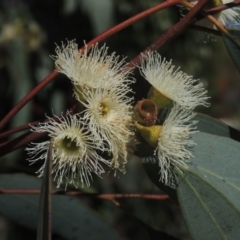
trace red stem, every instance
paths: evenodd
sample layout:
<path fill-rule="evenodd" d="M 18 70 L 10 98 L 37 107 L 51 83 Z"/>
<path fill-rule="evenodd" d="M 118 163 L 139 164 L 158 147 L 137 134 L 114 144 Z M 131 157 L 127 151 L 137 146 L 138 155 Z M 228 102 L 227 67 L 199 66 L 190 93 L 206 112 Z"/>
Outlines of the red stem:
<path fill-rule="evenodd" d="M 47 135 L 47 133 L 41 133 L 33 132 L 35 133 L 30 132 L 28 133 L 26 133 L 12 140 L 2 143 L 0 146 L 1 151 L 0 152 L 0 157 L 3 156 L 8 153 L 12 151 L 22 147 L 26 145 L 31 142 L 36 141 L 34 140 L 39 139 Z"/>
<path fill-rule="evenodd" d="M 169 199 L 169 196 L 165 194 L 118 194 L 105 194 L 91 193 L 87 193 L 76 191 L 64 191 L 54 190 L 50 193 L 57 195 L 62 195 L 79 196 L 90 197 L 94 197 L 102 199 L 108 199 L 125 198 L 138 198 L 156 200 L 164 200 Z M 0 194 L 40 194 L 41 192 L 40 190 L 36 189 L 0 189 Z"/>
<path fill-rule="evenodd" d="M 13 116 L 26 104 L 42 89 L 56 76 L 57 76 L 58 72 L 54 71 L 51 73 L 37 85 L 34 89 L 19 102 L 18 103 L 2 120 L 0 123 L 0 132 L 2 129 Z"/>
<path fill-rule="evenodd" d="M 36 121 L 34 122 L 33 122 L 17 127 L 4 132 L 1 134 L 0 135 L 0 139 L 1 139 L 8 136 L 9 135 L 25 130 L 30 129 L 32 125 L 33 126 L 36 126 L 39 122 L 40 121 Z M 77 105 L 73 105 L 69 110 L 72 114 L 76 113 L 77 107 Z M 45 121 L 45 123 L 49 121 L 49 119 L 48 118 L 43 121 L 44 123 Z M 56 117 L 51 118 L 55 120 L 58 121 L 58 118 Z M 62 115 L 65 116 L 65 114 Z M 1 144 L 0 146 L 1 148 Z"/>
<path fill-rule="evenodd" d="M 12 134 L 17 133 L 21 131 L 26 130 L 31 128 L 31 126 L 35 126 L 39 121 L 34 121 L 36 122 L 33 122 L 17 127 L 4 132 L 1 134 L 0 135 L 0 139 L 4 138 Z"/>
<path fill-rule="evenodd" d="M 131 18 L 115 26 L 104 32 L 86 44 L 89 46 L 102 41 L 108 37 L 116 33 L 130 25 L 146 17 L 147 16 L 167 7 L 180 3 L 180 0 L 169 0 L 167 1 L 159 4 L 138 14 Z M 53 72 L 49 74 L 46 78 L 42 80 L 40 84 L 37 86 L 26 96 L 4 117 L 0 123 L 0 132 L 2 129 L 13 116 L 24 106 L 42 89 L 54 79 L 58 74 L 58 72 L 54 71 Z M 80 50 L 84 49 L 86 47 L 84 46 L 83 46 Z"/>

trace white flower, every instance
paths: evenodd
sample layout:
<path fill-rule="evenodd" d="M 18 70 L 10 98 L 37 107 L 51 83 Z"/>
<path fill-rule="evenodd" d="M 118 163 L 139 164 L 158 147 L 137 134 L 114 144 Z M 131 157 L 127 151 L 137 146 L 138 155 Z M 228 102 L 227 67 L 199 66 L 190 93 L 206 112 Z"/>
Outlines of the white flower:
<path fill-rule="evenodd" d="M 53 142 L 52 154 L 53 158 L 52 167 L 52 171 L 55 175 L 54 180 L 57 179 L 57 186 L 58 188 L 65 178 L 67 182 L 72 183 L 77 187 L 80 181 L 83 187 L 85 183 L 88 187 L 92 178 L 92 172 L 99 176 L 104 172 L 101 163 L 110 164 L 99 155 L 98 156 L 97 150 L 103 151 L 104 150 L 101 146 L 101 142 L 95 142 L 92 134 L 88 129 L 84 122 L 79 120 L 77 116 L 67 113 L 66 116 L 62 116 L 61 118 L 57 117 L 57 121 L 48 117 L 49 122 L 45 123 L 40 123 L 37 127 L 32 127 L 32 131 L 39 132 L 39 133 L 46 132 Z M 30 157 L 28 160 L 31 164 L 36 162 L 39 160 L 44 160 L 44 164 L 38 171 L 39 177 L 43 176 L 45 163 L 50 143 L 51 140 L 40 143 L 32 143 L 31 147 L 26 148 Z"/>
<path fill-rule="evenodd" d="M 128 68 L 124 68 L 125 62 L 124 59 L 119 62 L 119 56 L 116 56 L 115 53 L 108 55 L 108 49 L 105 45 L 100 48 L 99 49 L 98 44 L 96 44 L 90 48 L 86 45 L 84 50 L 78 50 L 78 46 L 73 39 L 73 41 L 68 41 L 67 45 L 62 44 L 62 47 L 57 46 L 56 51 L 57 55 L 52 57 L 55 61 L 56 70 L 68 76 L 72 80 L 73 84 L 78 86 L 85 87 L 85 86 L 93 88 L 110 88 L 113 86 L 119 86 L 123 84 L 128 84 L 134 81 L 129 77 L 130 72 L 131 74 L 132 69 Z M 123 67 L 125 71 L 122 71 Z"/>
<path fill-rule="evenodd" d="M 155 89 L 167 98 L 172 100 L 183 107 L 188 109 L 192 109 L 199 105 L 208 106 L 210 105 L 206 102 L 209 97 L 206 96 L 207 91 L 204 89 L 203 85 L 196 80 L 179 70 L 179 68 L 174 70 L 175 65 L 174 67 L 171 61 L 167 62 L 164 57 L 163 61 L 161 57 L 157 52 L 148 52 L 144 55 L 142 55 L 142 63 L 140 67 L 140 71 L 143 76 Z"/>
<path fill-rule="evenodd" d="M 130 104 L 133 98 L 126 97 L 125 93 L 131 91 L 126 84 L 124 89 L 115 88 L 109 89 L 86 89 L 82 92 L 83 96 L 86 101 L 82 101 L 78 98 L 78 99 L 84 106 L 86 108 L 83 112 L 82 118 L 87 121 L 89 127 L 93 133 L 97 141 L 102 141 L 105 143 L 104 147 L 108 150 L 111 155 L 112 160 L 110 164 L 113 169 L 118 170 L 125 172 L 125 165 L 127 161 L 127 145 L 130 141 L 133 134 L 131 130 L 132 114 L 132 107 Z M 76 98 L 78 95 L 76 93 Z"/>
<path fill-rule="evenodd" d="M 163 124 L 162 129 L 159 135 L 157 147 L 155 153 L 158 158 L 160 169 L 160 180 L 167 185 L 171 185 L 173 182 L 173 176 L 175 175 L 172 168 L 176 168 L 181 171 L 181 169 L 188 168 L 186 163 L 189 158 L 193 156 L 191 152 L 187 148 L 192 146 L 196 144 L 190 139 L 191 134 L 196 132 L 193 126 L 197 122 L 190 120 L 196 115 L 190 111 L 192 110 L 182 109 L 179 105 L 175 105 L 171 110 L 169 115 Z"/>

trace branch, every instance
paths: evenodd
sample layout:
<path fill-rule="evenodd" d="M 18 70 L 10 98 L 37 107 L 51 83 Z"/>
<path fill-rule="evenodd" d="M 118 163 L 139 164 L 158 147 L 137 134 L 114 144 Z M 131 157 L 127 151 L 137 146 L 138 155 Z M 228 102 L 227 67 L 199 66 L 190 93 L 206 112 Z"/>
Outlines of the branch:
<path fill-rule="evenodd" d="M 209 14 L 211 15 L 219 12 L 226 9 L 238 6 L 240 5 L 240 0 L 234 0 L 236 1 L 226 4 L 216 7 L 206 10 L 205 9 L 205 13 Z"/>
<path fill-rule="evenodd" d="M 57 195 L 77 196 L 86 197 L 91 197 L 108 200 L 118 199 L 125 198 L 139 199 L 158 200 L 165 200 L 169 199 L 169 196 L 165 194 L 143 194 L 139 193 L 135 194 L 106 194 L 92 193 L 88 193 L 76 191 L 68 191 L 56 190 L 51 192 L 52 194 Z M 0 189 L 0 194 L 40 194 L 41 191 L 37 189 Z"/>
<path fill-rule="evenodd" d="M 196 25 L 192 25 L 190 29 L 191 30 L 201 31 L 207 33 L 219 36 L 221 36 L 221 33 L 217 30 L 210 28 L 202 26 Z M 1 138 L 1 134 L 0 136 Z"/>
<path fill-rule="evenodd" d="M 236 45 L 240 47 L 240 45 L 236 38 L 230 34 L 224 25 L 214 17 L 212 15 L 208 15 L 208 14 L 204 12 L 206 11 L 201 11 L 201 14 L 214 24 L 219 30 L 220 31 L 229 37 Z M 189 8 L 194 8 L 194 5 L 190 3 L 186 0 L 183 0 L 182 3 L 185 6 Z"/>
<path fill-rule="evenodd" d="M 0 145 L 0 157 L 3 156 L 8 153 L 24 146 L 31 142 L 35 141 L 36 139 L 40 139 L 48 135 L 46 134 L 48 133 L 36 133 L 28 132 L 12 140 L 5 142 L 1 144 Z"/>
<path fill-rule="evenodd" d="M 182 33 L 185 30 L 190 27 L 194 18 L 201 10 L 207 3 L 208 0 L 199 0 L 197 4 L 178 22 L 170 28 L 159 38 L 149 46 L 142 52 L 143 54 L 154 49 L 155 50 L 159 49 L 160 48 L 168 42 L 172 40 Z M 127 66 L 128 67 L 133 67 L 139 64 L 141 60 L 141 54 L 140 54 L 132 60 Z"/>
<path fill-rule="evenodd" d="M 31 128 L 31 126 L 33 126 L 38 125 L 36 124 L 40 122 L 38 121 L 36 121 L 31 123 L 25 124 L 23 125 L 9 130 L 4 132 L 1 134 L 0 135 L 0 139 L 4 138 L 12 134 L 17 133 L 21 131 L 23 131 Z"/>

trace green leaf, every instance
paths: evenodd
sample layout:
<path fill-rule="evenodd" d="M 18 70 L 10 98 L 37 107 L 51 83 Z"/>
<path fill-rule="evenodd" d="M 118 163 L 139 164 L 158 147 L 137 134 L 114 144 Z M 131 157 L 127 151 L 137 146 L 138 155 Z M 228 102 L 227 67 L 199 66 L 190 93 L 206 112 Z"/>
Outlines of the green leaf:
<path fill-rule="evenodd" d="M 226 137 L 229 137 L 237 141 L 240 141 L 240 132 L 237 130 L 218 120 L 207 115 L 199 113 L 196 113 L 195 117 L 192 119 L 198 121 L 197 126 L 197 130 L 201 132 L 204 132 L 209 133 L 215 135 Z"/>
<path fill-rule="evenodd" d="M 240 143 L 228 138 L 220 137 L 205 133 L 198 133 L 193 135 L 193 140 L 198 144 L 191 150 L 194 156 L 191 160 L 192 161 L 189 165 L 189 169 L 185 170 L 183 176 L 178 178 L 178 184 L 177 189 L 178 199 L 184 216 L 193 239 L 197 240 L 208 239 L 239 239 L 240 233 L 240 158 Z"/>
<path fill-rule="evenodd" d="M 201 132 L 204 132 L 209 133 L 215 135 L 226 137 L 230 137 L 230 130 L 229 126 L 218 120 L 206 115 L 199 113 L 198 113 L 194 116 L 193 120 L 197 120 L 198 121 L 197 126 L 197 130 Z"/>
<path fill-rule="evenodd" d="M 119 239 L 116 233 L 96 214 L 81 203 L 77 198 L 69 196 L 53 195 L 52 198 L 52 225 L 53 233 L 57 234 L 67 239 L 82 240 L 97 239 L 95 240 L 108 239 Z M 33 229 L 37 229 L 37 215 L 38 211 L 39 195 L 23 194 L 0 194 L 0 212 L 11 220 L 19 224 Z M 11 174 L 7 175 L 3 174 L 0 177 L 0 189 L 40 189 L 41 181 L 36 177 L 29 176 L 24 174 Z"/>
<path fill-rule="evenodd" d="M 235 29 L 227 28 L 228 31 L 232 36 L 235 40 L 236 42 L 230 39 L 227 35 L 223 34 L 222 35 L 225 45 L 231 57 L 239 72 L 240 72 L 240 49 L 239 45 L 240 44 L 236 44 L 237 41 L 239 43 L 240 41 L 240 31 L 239 29 Z"/>

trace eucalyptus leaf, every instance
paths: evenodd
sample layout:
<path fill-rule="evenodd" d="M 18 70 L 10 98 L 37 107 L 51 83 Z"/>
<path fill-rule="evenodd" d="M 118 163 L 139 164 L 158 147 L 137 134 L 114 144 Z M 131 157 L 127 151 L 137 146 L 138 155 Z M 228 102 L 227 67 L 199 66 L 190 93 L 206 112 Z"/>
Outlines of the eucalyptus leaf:
<path fill-rule="evenodd" d="M 226 137 L 230 137 L 230 133 L 229 126 L 218 120 L 206 115 L 199 113 L 198 113 L 194 116 L 193 120 L 197 120 L 198 121 L 197 126 L 197 130 L 201 132 L 204 132 L 209 133 L 215 135 Z"/>
<path fill-rule="evenodd" d="M 76 240 L 78 239 L 85 240 L 94 239 L 99 240 L 104 239 L 119 239 L 119 238 L 112 228 L 111 228 L 96 214 L 81 203 L 77 198 L 70 196 L 52 195 L 52 225 L 53 233 L 57 234 L 67 239 L 72 239 Z M 37 227 L 37 218 L 39 199 L 39 195 L 23 194 L 0 194 L 0 213 L 1 213 L 11 220 L 21 225 L 34 229 Z M 0 177 L 0 189 L 40 189 L 41 181 L 36 177 L 29 176 L 24 174 L 2 174 Z"/>
<path fill-rule="evenodd" d="M 197 130 L 201 132 L 204 132 L 209 133 L 215 135 L 226 137 L 229 137 L 237 141 L 240 141 L 240 132 L 237 130 L 218 120 L 207 115 L 199 113 L 196 113 L 196 114 L 193 119 L 198 121 L 197 126 Z"/>
<path fill-rule="evenodd" d="M 238 44 L 237 44 L 227 36 L 228 35 L 222 34 L 223 39 L 226 47 L 231 57 L 239 72 L 240 72 L 240 49 L 239 44 Z M 226 28 L 228 31 L 238 43 L 240 43 L 240 29 L 234 28 Z"/>
<path fill-rule="evenodd" d="M 198 144 L 191 150 L 194 156 L 192 159 L 188 169 L 184 170 L 182 177 L 178 176 L 177 193 L 179 202 L 185 219 L 193 239 L 198 240 L 207 239 L 211 240 L 220 239 L 239 239 L 240 233 L 240 157 L 240 143 L 228 138 L 211 135 L 206 133 L 201 132 L 193 135 L 193 140 Z"/>

